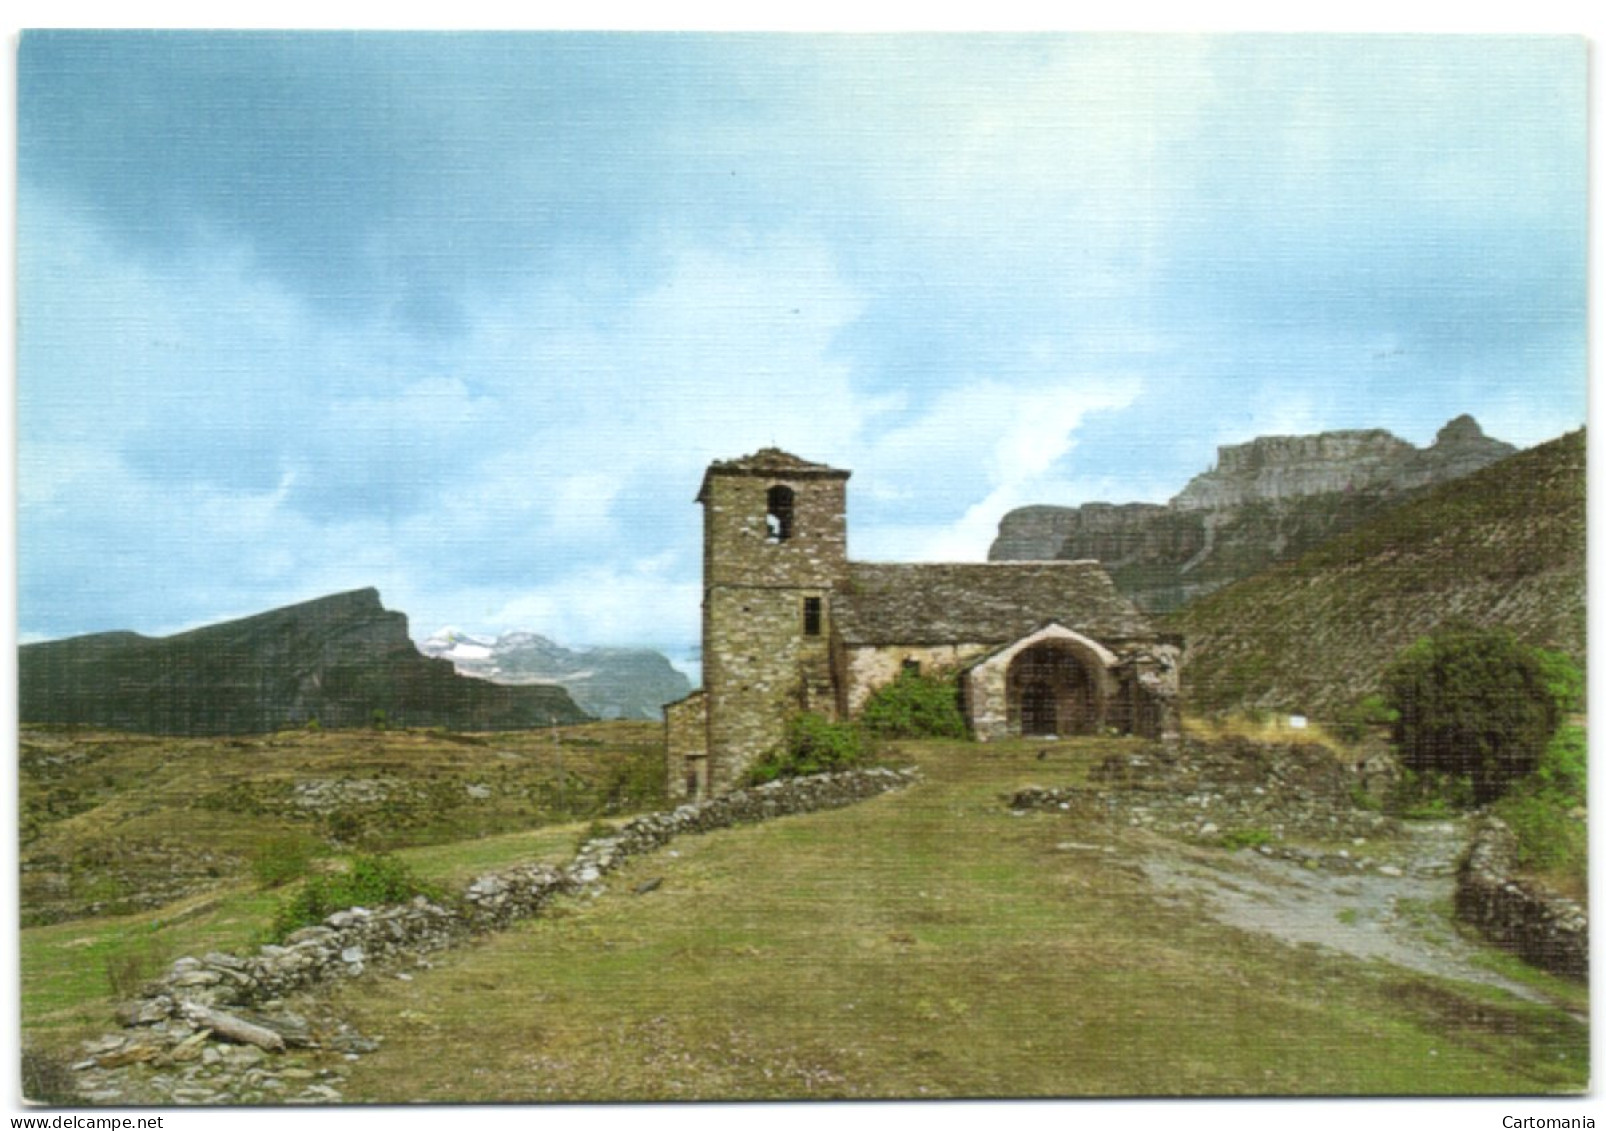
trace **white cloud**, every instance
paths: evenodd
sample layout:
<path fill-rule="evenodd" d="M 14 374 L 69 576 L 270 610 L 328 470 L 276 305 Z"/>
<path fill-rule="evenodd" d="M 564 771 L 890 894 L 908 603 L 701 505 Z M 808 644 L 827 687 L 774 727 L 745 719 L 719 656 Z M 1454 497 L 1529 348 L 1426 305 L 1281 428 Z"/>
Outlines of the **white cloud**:
<path fill-rule="evenodd" d="M 880 529 L 859 524 L 858 551 L 872 557 L 932 561 L 984 559 L 1000 519 L 1010 508 L 1046 499 L 1064 500 L 1063 485 L 1055 478 L 1056 466 L 1073 448 L 1076 433 L 1089 413 L 1123 407 L 1136 399 L 1141 383 L 1132 377 L 1070 381 L 1046 388 L 1011 386 L 988 380 L 940 394 L 929 411 L 872 444 L 866 466 L 873 483 L 891 479 L 919 495 L 876 512 L 890 515 Z M 919 521 L 943 500 L 975 499 L 957 518 L 944 522 Z"/>

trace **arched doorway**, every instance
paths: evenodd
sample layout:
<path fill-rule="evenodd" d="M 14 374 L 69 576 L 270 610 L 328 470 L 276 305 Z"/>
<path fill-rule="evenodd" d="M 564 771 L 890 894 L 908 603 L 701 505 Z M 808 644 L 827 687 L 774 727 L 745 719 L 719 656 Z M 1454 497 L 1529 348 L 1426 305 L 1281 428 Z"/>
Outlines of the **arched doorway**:
<path fill-rule="evenodd" d="M 1059 639 L 1044 641 L 1022 651 L 1010 663 L 1006 683 L 1011 729 L 1023 736 L 1042 737 L 1097 733 L 1105 721 L 1106 697 L 1103 691 L 1102 668 L 1095 657 L 1084 658 L 1073 644 Z"/>

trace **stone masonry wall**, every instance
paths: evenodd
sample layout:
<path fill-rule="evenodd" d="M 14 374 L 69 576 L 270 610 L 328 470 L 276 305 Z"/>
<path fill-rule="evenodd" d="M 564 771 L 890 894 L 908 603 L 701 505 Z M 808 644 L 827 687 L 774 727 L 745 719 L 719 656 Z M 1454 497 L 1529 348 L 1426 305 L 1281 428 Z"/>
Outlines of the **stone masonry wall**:
<path fill-rule="evenodd" d="M 1476 927 L 1486 938 L 1523 959 L 1557 974 L 1587 978 L 1589 964 L 1587 913 L 1578 903 L 1522 880 L 1512 878 L 1515 871 L 1516 839 L 1508 826 L 1498 818 L 1488 815 L 1480 818 L 1470 848 L 1458 874 L 1455 895 L 1455 916 Z"/>
<path fill-rule="evenodd" d="M 896 680 L 906 660 L 912 660 L 920 664 L 921 673 L 929 674 L 935 671 L 953 671 L 963 663 L 987 651 L 988 645 L 959 643 L 947 645 L 845 646 L 841 649 L 838 661 L 846 678 L 842 680 L 843 708 L 849 717 L 856 716 L 874 691 Z"/>
<path fill-rule="evenodd" d="M 828 648 L 831 630 L 830 594 L 846 572 L 845 472 L 823 471 L 791 474 L 723 471 L 710 470 L 704 493 L 703 683 L 707 696 L 708 791 L 716 793 L 736 787 L 752 762 L 781 742 L 787 718 L 807 708 L 833 710 Z M 793 491 L 791 532 L 784 541 L 771 542 L 767 522 L 769 490 L 784 485 Z M 821 619 L 818 635 L 804 635 L 804 601 L 819 599 Z"/>
<path fill-rule="evenodd" d="M 671 800 L 681 800 L 696 792 L 687 785 L 691 776 L 707 777 L 707 707 L 705 693 L 698 691 L 665 707 L 667 794 Z"/>
<path fill-rule="evenodd" d="M 127 1033 L 88 1043 L 89 1058 L 74 1066 L 78 1071 L 119 1069 L 140 1063 L 162 1068 L 201 1060 L 208 1041 L 221 1039 L 274 1052 L 317 1045 L 320 1039 L 303 1018 L 284 1009 L 284 996 L 324 982 L 357 977 L 373 966 L 389 966 L 447 948 L 468 937 L 538 913 L 554 896 L 591 890 L 629 858 L 659 850 L 676 836 L 843 806 L 912 784 L 915 771 L 876 768 L 774 782 L 730 793 L 702 803 L 635 817 L 610 836 L 587 840 L 567 868 L 528 863 L 481 875 L 467 887 L 457 907 L 442 906 L 421 897 L 398 907 L 345 909 L 290 935 L 282 945 L 266 945 L 247 955 L 216 953 L 182 958 L 118 1013 Z M 363 1052 L 360 1038 L 346 1032 L 338 1039 Z"/>
<path fill-rule="evenodd" d="M 787 720 L 810 703 L 806 689 L 811 670 L 828 674 L 827 636 L 803 636 L 803 600 L 810 595 L 826 601 L 825 590 L 722 588 L 711 590 L 706 598 L 703 664 L 708 698 L 708 744 L 711 755 L 710 789 L 716 793 L 735 787 L 753 761 L 777 745 L 783 737 Z"/>
<path fill-rule="evenodd" d="M 832 587 L 845 575 L 847 555 L 845 479 L 714 474 L 709 477 L 708 497 L 704 505 L 704 586 L 734 586 Z M 780 484 L 794 489 L 792 535 L 784 542 L 769 542 L 767 491 Z"/>

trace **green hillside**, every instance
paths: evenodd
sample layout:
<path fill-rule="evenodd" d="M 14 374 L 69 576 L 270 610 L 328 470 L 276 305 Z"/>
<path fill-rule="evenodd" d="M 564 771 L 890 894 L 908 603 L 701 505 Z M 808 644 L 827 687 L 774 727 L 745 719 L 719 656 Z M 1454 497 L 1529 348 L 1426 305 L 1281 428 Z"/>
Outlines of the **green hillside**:
<path fill-rule="evenodd" d="M 1376 688 L 1380 671 L 1405 647 L 1451 617 L 1510 629 L 1528 643 L 1560 650 L 1584 662 L 1586 609 L 1586 433 L 1581 429 L 1445 485 L 1296 560 L 1212 594 L 1171 617 L 1167 627 L 1186 635 L 1188 647 L 1183 687 L 1189 708 L 1197 713 L 1242 707 L 1326 715 Z"/>

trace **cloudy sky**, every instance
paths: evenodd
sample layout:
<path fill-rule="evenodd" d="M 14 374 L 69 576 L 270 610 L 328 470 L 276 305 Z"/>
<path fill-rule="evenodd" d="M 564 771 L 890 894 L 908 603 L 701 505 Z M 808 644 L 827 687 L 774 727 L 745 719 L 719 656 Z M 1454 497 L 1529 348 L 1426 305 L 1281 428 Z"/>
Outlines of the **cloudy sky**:
<path fill-rule="evenodd" d="M 982 560 L 1002 513 L 1020 504 L 1167 499 L 1213 461 L 1216 446 L 1264 434 L 1382 426 L 1420 445 L 1460 412 L 1524 447 L 1585 420 L 1585 43 L 1561 38 L 217 34 L 27 33 L 18 61 L 18 632 L 24 641 L 118 628 L 161 634 L 366 584 L 412 618 L 413 631 L 534 629 L 572 645 L 641 642 L 685 656 L 698 636 L 700 513 L 693 500 L 704 465 L 771 445 L 850 469 L 850 549 L 861 560 Z"/>

